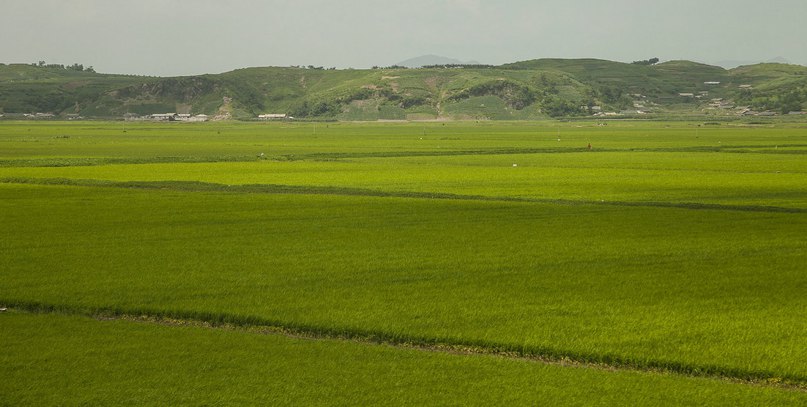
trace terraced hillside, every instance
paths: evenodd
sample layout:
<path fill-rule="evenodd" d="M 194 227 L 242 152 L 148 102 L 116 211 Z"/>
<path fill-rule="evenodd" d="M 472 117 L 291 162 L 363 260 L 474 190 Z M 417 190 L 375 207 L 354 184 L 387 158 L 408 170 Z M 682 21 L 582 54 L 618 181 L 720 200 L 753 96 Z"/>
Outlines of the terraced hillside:
<path fill-rule="evenodd" d="M 778 64 L 764 64 L 741 67 L 732 70 L 686 61 L 672 61 L 654 65 L 631 64 L 593 59 L 541 59 L 497 66 L 448 66 L 417 69 L 391 68 L 342 70 L 294 67 L 245 68 L 221 74 L 166 78 L 108 75 L 57 68 L 26 65 L 0 65 L 0 112 L 8 116 L 41 112 L 59 115 L 77 114 L 87 117 L 117 117 L 171 112 L 216 115 L 249 120 L 262 113 L 280 113 L 299 118 L 349 120 L 518 119 L 615 114 L 628 115 L 667 115 L 676 114 L 720 116 L 736 116 L 749 111 L 783 114 L 804 109 L 807 101 L 807 67 Z"/>

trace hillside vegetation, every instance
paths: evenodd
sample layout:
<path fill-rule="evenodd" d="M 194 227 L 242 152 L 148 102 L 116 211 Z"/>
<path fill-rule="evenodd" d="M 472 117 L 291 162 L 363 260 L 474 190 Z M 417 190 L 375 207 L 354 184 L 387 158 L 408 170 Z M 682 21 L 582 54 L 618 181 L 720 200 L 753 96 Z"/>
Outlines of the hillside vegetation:
<path fill-rule="evenodd" d="M 50 65 L 0 65 L 0 112 L 8 116 L 38 113 L 92 117 L 116 117 L 173 112 L 250 119 L 262 113 L 287 114 L 296 118 L 350 120 L 507 119 L 537 119 L 549 117 L 603 115 L 691 115 L 734 116 L 757 112 L 783 114 L 804 109 L 807 103 L 807 67 L 781 64 L 763 64 L 739 67 L 731 70 L 687 61 L 671 61 L 658 64 L 640 63 L 631 64 L 593 59 L 538 59 L 497 66 L 453 65 L 414 69 L 398 67 L 360 70 L 344 70 L 297 67 L 246 68 L 220 74 L 164 78 L 101 74 Z"/>

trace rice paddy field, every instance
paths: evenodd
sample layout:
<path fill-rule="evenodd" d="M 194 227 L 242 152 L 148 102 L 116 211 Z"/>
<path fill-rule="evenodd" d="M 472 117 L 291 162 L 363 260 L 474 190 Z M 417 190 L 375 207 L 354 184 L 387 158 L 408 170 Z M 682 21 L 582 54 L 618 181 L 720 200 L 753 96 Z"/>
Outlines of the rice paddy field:
<path fill-rule="evenodd" d="M 154 404 L 435 405 L 545 404 L 560 405 L 807 405 L 807 125 L 798 123 L 612 122 L 256 123 L 0 122 L 0 306 L 8 309 L 0 314 L 0 405 Z"/>

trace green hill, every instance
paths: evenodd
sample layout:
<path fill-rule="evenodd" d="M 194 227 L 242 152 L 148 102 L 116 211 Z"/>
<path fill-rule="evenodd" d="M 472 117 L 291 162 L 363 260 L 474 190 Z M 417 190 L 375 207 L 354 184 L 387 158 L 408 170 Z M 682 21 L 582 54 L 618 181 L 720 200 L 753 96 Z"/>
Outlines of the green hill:
<path fill-rule="evenodd" d="M 106 93 L 125 86 L 147 80 L 157 80 L 157 78 L 151 78 L 117 75 L 106 75 L 93 72 L 46 66 L 42 67 L 22 64 L 0 65 L 0 113 L 33 113 L 38 112 L 61 113 L 79 113 L 92 101 L 97 99 Z"/>
<path fill-rule="evenodd" d="M 595 114 L 662 115 L 687 114 L 736 115 L 749 109 L 785 113 L 804 108 L 807 101 L 807 67 L 778 64 L 764 64 L 740 67 L 732 70 L 686 61 L 671 61 L 659 64 L 631 64 L 593 59 L 538 59 L 497 66 L 453 65 L 418 69 L 392 68 L 346 70 L 294 67 L 246 68 L 220 74 L 165 78 L 102 74 L 56 66 L 0 65 L 0 112 L 9 117 L 40 112 L 59 115 L 78 114 L 87 117 L 117 117 L 172 112 L 249 119 L 263 113 L 284 113 L 298 118 L 352 120 L 473 119 L 533 119 L 562 116 L 583 116 Z"/>

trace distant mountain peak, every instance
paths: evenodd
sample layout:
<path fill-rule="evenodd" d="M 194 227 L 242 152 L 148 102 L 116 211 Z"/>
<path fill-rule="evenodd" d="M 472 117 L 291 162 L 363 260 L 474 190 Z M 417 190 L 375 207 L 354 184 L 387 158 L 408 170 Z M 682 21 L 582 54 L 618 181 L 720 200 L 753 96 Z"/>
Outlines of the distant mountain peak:
<path fill-rule="evenodd" d="M 778 57 L 771 59 L 765 62 L 772 63 L 777 63 L 788 64 L 792 64 L 792 62 L 785 58 L 781 56 L 778 56 Z"/>

